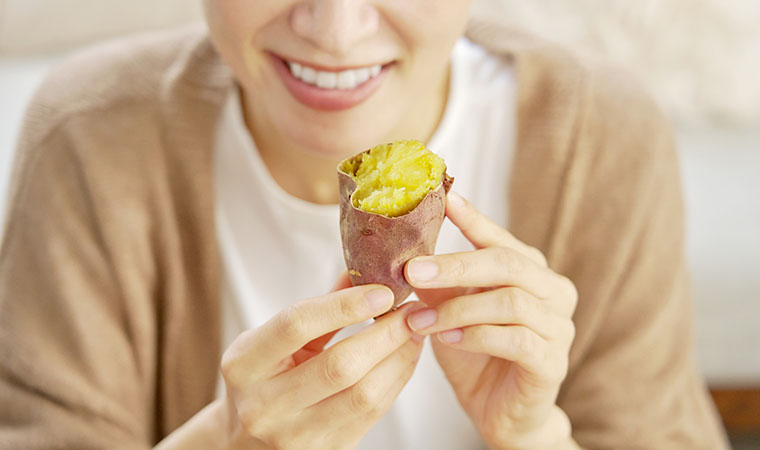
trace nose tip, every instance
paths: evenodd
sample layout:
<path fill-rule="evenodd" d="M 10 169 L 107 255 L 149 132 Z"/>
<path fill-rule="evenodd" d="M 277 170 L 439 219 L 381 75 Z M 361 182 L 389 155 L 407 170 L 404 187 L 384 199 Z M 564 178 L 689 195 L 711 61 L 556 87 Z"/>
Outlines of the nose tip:
<path fill-rule="evenodd" d="M 319 48 L 330 53 L 340 54 L 347 52 L 350 48 L 378 31 L 379 17 L 377 10 L 372 6 L 363 1 L 351 0 L 313 0 L 308 2 L 302 2 L 295 5 L 291 13 L 290 21 L 293 31 L 299 36 L 309 41 Z"/>

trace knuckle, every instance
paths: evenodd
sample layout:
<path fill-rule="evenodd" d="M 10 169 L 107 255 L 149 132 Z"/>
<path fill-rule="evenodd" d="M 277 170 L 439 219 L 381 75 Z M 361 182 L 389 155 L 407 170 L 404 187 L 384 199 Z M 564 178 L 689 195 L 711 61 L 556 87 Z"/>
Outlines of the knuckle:
<path fill-rule="evenodd" d="M 530 414 L 530 407 L 524 402 L 514 402 L 510 409 L 510 416 L 514 421 L 519 423 L 524 421 Z M 496 431 L 497 435 L 500 431 Z"/>
<path fill-rule="evenodd" d="M 455 256 L 450 259 L 449 268 L 449 275 L 455 278 L 459 278 L 463 276 L 467 273 L 468 269 L 468 264 L 463 257 Z"/>
<path fill-rule="evenodd" d="M 518 256 L 516 251 L 510 248 L 500 247 L 494 249 L 496 264 L 503 270 L 510 274 L 520 274 L 525 268 L 524 261 Z"/>
<path fill-rule="evenodd" d="M 544 363 L 547 368 L 544 376 L 547 382 L 552 385 L 560 385 L 566 377 L 569 365 L 569 359 L 566 354 L 560 355 L 547 355 Z"/>
<path fill-rule="evenodd" d="M 548 261 L 545 255 L 538 249 L 534 247 L 528 247 L 527 251 L 529 257 L 535 261 L 540 265 L 544 267 L 548 267 Z"/>
<path fill-rule="evenodd" d="M 568 344 L 568 350 L 575 338 L 576 334 L 576 328 L 574 322 L 570 321 L 568 321 L 568 323 L 565 336 L 566 336 Z"/>
<path fill-rule="evenodd" d="M 306 321 L 298 305 L 290 305 L 276 316 L 275 323 L 278 334 L 285 339 L 300 342 L 306 340 Z"/>
<path fill-rule="evenodd" d="M 551 372 L 555 372 L 551 369 L 557 366 L 558 360 L 555 356 L 555 352 L 551 351 L 549 347 L 545 345 L 536 345 L 533 350 L 532 354 L 534 358 L 534 363 L 539 367 L 550 368 L 550 373 Z"/>
<path fill-rule="evenodd" d="M 344 388 L 355 383 L 358 371 L 355 360 L 344 352 L 335 351 L 337 352 L 327 352 L 323 367 L 325 380 L 332 385 L 340 388 Z"/>
<path fill-rule="evenodd" d="M 227 390 L 231 392 L 234 392 L 240 389 L 244 386 L 244 372 L 236 364 L 225 363 L 223 360 L 220 371 Z"/>
<path fill-rule="evenodd" d="M 569 367 L 569 359 L 566 355 L 561 358 L 558 358 L 558 361 L 556 367 L 554 380 L 557 384 L 561 384 L 565 379 L 567 375 Z"/>
<path fill-rule="evenodd" d="M 477 346 L 481 348 L 488 348 L 490 341 L 489 335 L 485 327 L 481 326 L 470 327 L 469 336 L 464 335 L 472 342 Z"/>
<path fill-rule="evenodd" d="M 351 407 L 355 412 L 362 413 L 368 413 L 376 410 L 378 404 L 381 399 L 381 391 L 374 385 L 366 381 L 356 384 L 351 390 L 350 400 L 351 402 Z"/>
<path fill-rule="evenodd" d="M 223 377 L 228 383 L 235 384 L 239 384 L 239 377 L 237 371 L 236 357 L 233 356 L 229 350 L 223 353 L 220 365 L 220 370 Z"/>
<path fill-rule="evenodd" d="M 405 369 L 401 378 L 405 378 L 408 370 L 410 377 L 412 372 L 413 372 L 417 364 L 417 356 L 419 352 L 419 347 L 417 343 L 410 339 L 401 349 L 401 353 L 405 362 L 406 362 Z"/>
<path fill-rule="evenodd" d="M 537 349 L 536 343 L 531 334 L 524 330 L 522 332 L 516 333 L 515 337 L 514 342 L 515 347 L 518 353 L 525 355 L 536 355 Z"/>
<path fill-rule="evenodd" d="M 381 407 L 378 403 L 376 405 L 368 410 L 365 414 L 371 421 L 375 422 L 381 418 L 387 412 L 385 408 Z"/>
<path fill-rule="evenodd" d="M 521 290 L 514 288 L 507 288 L 503 300 L 505 309 L 507 309 L 516 321 L 521 321 L 527 314 L 529 307 L 529 302 L 528 300 Z"/>
<path fill-rule="evenodd" d="M 383 332 L 386 342 L 390 343 L 394 348 L 400 345 L 408 339 L 408 335 L 404 328 L 397 326 L 394 324 L 388 324 Z"/>
<path fill-rule="evenodd" d="M 578 296 L 578 292 L 576 287 L 574 283 L 567 277 L 563 275 L 560 275 L 561 282 L 563 293 L 567 298 L 571 300 L 571 303 L 573 307 L 577 304 Z"/>
<path fill-rule="evenodd" d="M 534 310 L 536 315 L 543 320 L 548 317 L 555 317 L 556 313 L 553 309 L 552 305 L 549 302 L 532 298 L 531 306 Z"/>
<path fill-rule="evenodd" d="M 241 366 L 241 357 L 242 353 L 240 349 L 242 346 L 241 342 L 246 341 L 249 334 L 254 331 L 250 330 L 242 333 L 233 343 L 230 347 L 225 350 L 222 355 L 219 368 L 225 382 L 229 385 L 235 387 L 239 387 L 244 384 L 247 376 L 251 371 L 246 368 Z"/>
<path fill-rule="evenodd" d="M 358 318 L 362 317 L 364 311 L 362 305 L 358 302 L 356 300 L 355 296 L 341 296 L 338 302 L 338 310 L 341 317 L 342 321 L 348 321 L 353 323 Z"/>
<path fill-rule="evenodd" d="M 469 300 L 459 297 L 461 298 L 455 298 L 445 302 L 438 307 L 438 323 L 446 323 L 451 318 L 462 318 L 466 317 L 469 310 L 466 304 Z"/>

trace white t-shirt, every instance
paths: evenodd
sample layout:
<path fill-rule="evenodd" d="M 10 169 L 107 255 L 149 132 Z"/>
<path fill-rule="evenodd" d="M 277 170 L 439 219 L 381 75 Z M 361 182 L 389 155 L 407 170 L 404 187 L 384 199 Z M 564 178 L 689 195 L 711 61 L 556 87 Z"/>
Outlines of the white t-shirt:
<path fill-rule="evenodd" d="M 293 302 L 326 293 L 345 268 L 338 226 L 339 210 L 337 205 L 317 205 L 296 198 L 284 191 L 270 175 L 244 123 L 238 91 L 232 88 L 217 127 L 215 146 L 215 218 L 225 277 L 222 296 L 223 344 L 225 349 L 240 332 L 260 325 Z M 455 177 L 454 189 L 469 199 L 481 211 L 500 224 L 506 225 L 509 181 L 515 138 L 516 82 L 509 62 L 462 38 L 452 52 L 450 91 L 443 119 L 427 146 L 445 159 L 449 174 Z M 463 449 L 486 448 L 484 443 L 457 401 L 427 342 L 414 374 L 389 411 L 362 440 L 359 449 Z M 436 249 L 437 254 L 471 250 L 472 246 L 447 220 L 442 228 Z M 368 324 L 360 324 L 341 331 L 332 342 L 352 334 Z"/>

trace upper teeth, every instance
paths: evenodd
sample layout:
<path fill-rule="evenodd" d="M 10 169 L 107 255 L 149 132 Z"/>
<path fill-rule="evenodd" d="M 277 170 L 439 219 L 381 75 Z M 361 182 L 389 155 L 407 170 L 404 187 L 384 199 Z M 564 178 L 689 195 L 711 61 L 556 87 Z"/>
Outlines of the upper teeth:
<path fill-rule="evenodd" d="M 378 76 L 382 70 L 381 65 L 375 65 L 358 69 L 347 70 L 338 72 L 321 71 L 316 69 L 293 62 L 288 62 L 291 73 L 297 78 L 308 84 L 316 86 L 325 89 L 333 89 L 350 90 L 355 88 L 364 83 L 370 79 Z"/>

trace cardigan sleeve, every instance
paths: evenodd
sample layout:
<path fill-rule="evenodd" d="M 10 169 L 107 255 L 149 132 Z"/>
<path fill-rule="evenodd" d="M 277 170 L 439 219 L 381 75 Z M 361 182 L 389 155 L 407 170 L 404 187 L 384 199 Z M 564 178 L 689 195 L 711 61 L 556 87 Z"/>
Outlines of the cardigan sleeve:
<path fill-rule="evenodd" d="M 558 217 L 557 232 L 552 251 L 558 269 L 576 282 L 580 296 L 575 318 L 578 332 L 571 358 L 571 368 L 558 401 L 571 419 L 576 440 L 585 448 L 696 449 L 727 449 L 726 438 L 695 361 L 690 290 L 684 251 L 684 216 L 675 144 L 666 119 L 642 92 L 625 85 L 627 78 L 614 76 L 591 84 L 581 105 L 574 152 Z"/>
<path fill-rule="evenodd" d="M 45 109 L 32 107 L 20 144 L 0 257 L 0 422 L 0 447 L 22 450 L 58 448 L 149 448 L 152 416 L 144 413 L 152 400 L 153 382 L 145 379 L 132 344 L 133 335 L 125 314 L 120 291 L 106 247 L 103 242 L 98 215 L 93 207 L 87 169 L 79 157 L 63 122 L 50 131 L 41 131 L 49 122 Z"/>

